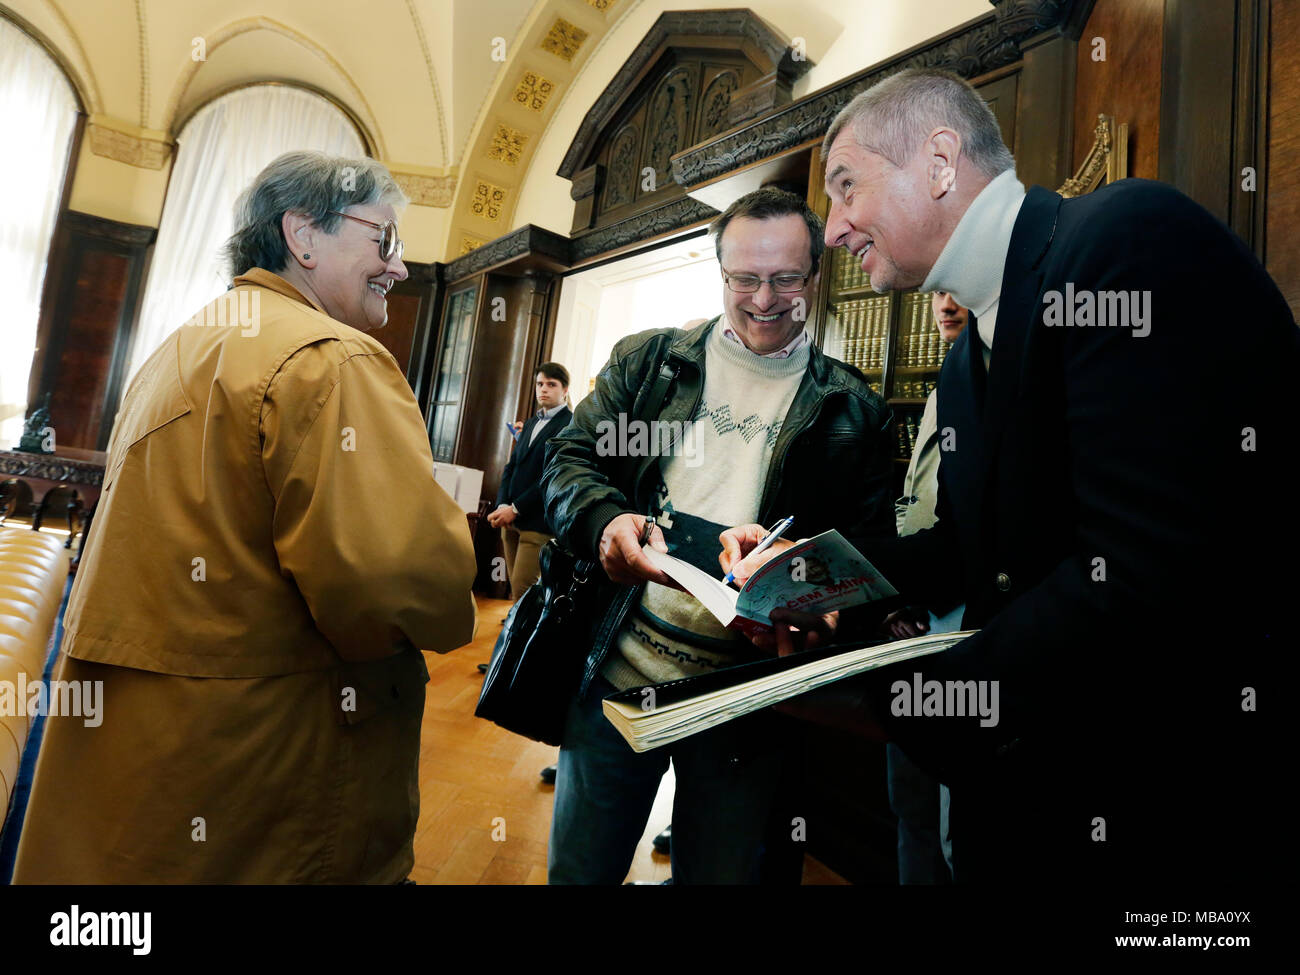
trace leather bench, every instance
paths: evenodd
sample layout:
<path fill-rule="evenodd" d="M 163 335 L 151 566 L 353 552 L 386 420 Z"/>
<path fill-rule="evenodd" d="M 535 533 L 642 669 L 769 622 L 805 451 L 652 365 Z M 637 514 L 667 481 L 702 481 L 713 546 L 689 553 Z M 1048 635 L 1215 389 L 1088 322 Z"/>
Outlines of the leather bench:
<path fill-rule="evenodd" d="M 35 716 L 26 714 L 25 702 L 16 699 L 21 673 L 28 684 L 41 679 L 68 572 L 68 555 L 59 536 L 30 530 L 27 526 L 0 526 L 0 822 L 8 805 L 16 780 L 23 749 Z"/>

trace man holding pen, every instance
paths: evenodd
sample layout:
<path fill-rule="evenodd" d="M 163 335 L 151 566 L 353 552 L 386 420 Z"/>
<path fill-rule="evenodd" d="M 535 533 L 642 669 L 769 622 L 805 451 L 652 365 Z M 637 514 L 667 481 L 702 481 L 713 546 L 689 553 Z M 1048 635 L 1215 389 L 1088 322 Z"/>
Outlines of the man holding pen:
<path fill-rule="evenodd" d="M 765 830 L 777 785 L 795 752 L 797 728 L 781 715 L 758 714 L 650 753 L 635 754 L 603 717 L 600 699 L 616 690 L 654 684 L 739 663 L 761 652 L 736 632 L 722 628 L 700 604 L 650 565 L 640 548 L 647 513 L 656 518 L 649 543 L 711 572 L 718 572 L 722 530 L 753 519 L 771 525 L 793 515 L 800 536 L 836 528 L 847 534 L 893 534 L 889 478 L 891 414 L 858 372 L 813 348 L 805 326 L 823 248 L 821 222 L 797 195 L 766 187 L 737 200 L 714 224 L 724 314 L 686 331 L 666 327 L 621 339 L 568 428 L 551 441 L 542 482 L 548 517 L 559 539 L 581 557 L 599 560 L 610 582 L 591 630 L 591 649 L 571 706 L 560 756 L 549 858 L 550 882 L 618 884 L 625 878 L 670 757 L 676 773 L 672 840 L 673 880 L 676 884 L 757 882 Z M 671 375 L 660 409 L 646 417 L 647 404 L 659 376 Z"/>
<path fill-rule="evenodd" d="M 1142 882 L 1238 887 L 1276 872 L 1277 758 L 1263 703 L 1278 691 L 1273 669 L 1294 645 L 1294 572 L 1281 569 L 1297 550 L 1297 521 L 1288 515 L 1296 468 L 1294 376 L 1300 369 L 1300 334 L 1284 298 L 1257 259 L 1227 227 L 1169 185 L 1125 178 L 1073 200 L 1020 182 L 991 110 L 965 80 L 944 72 L 912 69 L 892 75 L 853 99 L 829 128 L 823 148 L 831 207 L 825 243 L 850 250 L 877 287 L 948 291 L 973 313 L 940 374 L 937 414 L 941 440 L 936 524 L 904 538 L 860 541 L 859 548 L 906 598 L 925 605 L 964 600 L 963 628 L 980 631 L 941 654 L 856 680 L 858 721 L 878 720 L 913 760 L 949 785 L 954 880 L 961 883 L 1141 889 Z M 997 688 L 1000 704 L 995 722 L 939 707 L 918 715 L 895 697 L 895 680 Z M 1124 293 L 1143 304 L 1102 324 L 1052 315 L 1065 291 L 1083 303 Z M 1245 490 L 1257 510 L 1273 513 L 1265 530 L 1246 530 L 1227 499 Z M 727 567 L 762 537 L 758 519 L 727 534 Z M 1249 374 L 1230 400 L 1206 395 L 1208 376 Z M 786 651 L 799 641 L 778 626 L 777 643 Z M 762 555 L 736 572 L 743 579 Z"/>

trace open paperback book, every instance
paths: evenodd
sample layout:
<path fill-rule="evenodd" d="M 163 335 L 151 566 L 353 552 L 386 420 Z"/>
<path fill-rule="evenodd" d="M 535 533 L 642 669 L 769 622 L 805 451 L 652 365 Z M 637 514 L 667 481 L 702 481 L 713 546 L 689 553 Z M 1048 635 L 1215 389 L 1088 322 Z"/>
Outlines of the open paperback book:
<path fill-rule="evenodd" d="M 961 631 L 935 634 L 866 647 L 831 646 L 740 665 L 656 685 L 633 688 L 606 697 L 603 702 L 604 715 L 637 753 L 657 748 L 839 680 L 895 663 L 943 651 L 978 631 Z"/>
<path fill-rule="evenodd" d="M 779 607 L 821 615 L 897 596 L 895 588 L 838 531 L 832 530 L 802 541 L 766 562 L 737 590 L 686 561 L 644 545 L 643 552 L 652 564 L 671 577 L 705 606 L 724 626 L 739 629 L 749 635 L 773 630 L 769 612 Z"/>

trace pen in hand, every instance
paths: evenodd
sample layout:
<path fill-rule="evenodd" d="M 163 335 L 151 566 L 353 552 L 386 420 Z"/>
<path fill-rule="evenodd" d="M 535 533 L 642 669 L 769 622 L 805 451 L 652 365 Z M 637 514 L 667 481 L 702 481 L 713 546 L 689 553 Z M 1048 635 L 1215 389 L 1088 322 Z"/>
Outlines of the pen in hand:
<path fill-rule="evenodd" d="M 749 554 L 746 558 L 760 553 L 772 546 L 793 523 L 793 516 L 789 516 L 777 524 L 775 528 L 769 532 Z M 734 568 L 723 578 L 724 585 L 730 585 L 734 580 Z"/>
<path fill-rule="evenodd" d="M 655 516 L 647 516 L 644 522 L 642 533 L 639 539 L 639 545 L 644 546 L 649 542 L 656 524 L 656 520 Z"/>

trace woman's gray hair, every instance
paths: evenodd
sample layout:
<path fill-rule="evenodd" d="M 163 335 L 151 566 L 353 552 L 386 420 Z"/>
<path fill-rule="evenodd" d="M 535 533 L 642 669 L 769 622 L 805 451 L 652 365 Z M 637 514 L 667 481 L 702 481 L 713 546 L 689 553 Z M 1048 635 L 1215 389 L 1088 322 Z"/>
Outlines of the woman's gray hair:
<path fill-rule="evenodd" d="M 990 107 L 966 80 L 943 69 L 906 69 L 883 80 L 853 98 L 837 115 L 824 137 L 821 151 L 824 159 L 843 128 L 850 127 L 859 145 L 886 158 L 897 167 L 902 167 L 935 128 L 950 127 L 961 138 L 961 152 L 990 180 L 1015 165 L 1013 156 L 1003 141 L 997 121 Z"/>
<path fill-rule="evenodd" d="M 257 266 L 276 273 L 288 266 L 290 255 L 282 228 L 282 216 L 289 211 L 307 214 L 325 233 L 334 234 L 343 218 L 329 211 L 341 211 L 350 206 L 390 205 L 397 209 L 407 204 L 407 198 L 386 168 L 374 159 L 337 157 L 316 151 L 295 151 L 281 155 L 265 167 L 236 201 L 234 216 L 235 231 L 225 245 L 224 254 L 232 279 Z"/>

